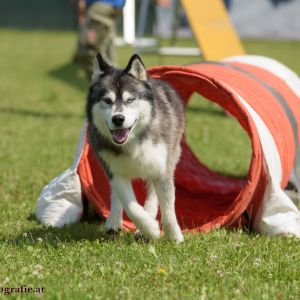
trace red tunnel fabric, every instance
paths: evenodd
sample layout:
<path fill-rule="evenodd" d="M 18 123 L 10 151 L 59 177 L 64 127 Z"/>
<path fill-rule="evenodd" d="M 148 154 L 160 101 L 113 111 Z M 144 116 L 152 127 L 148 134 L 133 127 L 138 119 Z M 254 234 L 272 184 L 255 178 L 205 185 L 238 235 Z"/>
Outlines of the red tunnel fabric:
<path fill-rule="evenodd" d="M 277 89 L 288 105 L 294 113 L 295 118 L 300 122 L 300 106 L 295 103 L 300 100 L 291 90 L 282 79 L 263 69 L 240 63 L 225 64 L 211 63 L 205 63 L 182 67 L 172 66 L 156 67 L 147 71 L 150 76 L 166 81 L 177 90 L 186 106 L 192 93 L 197 92 L 209 100 L 219 105 L 232 114 L 247 133 L 251 142 L 252 155 L 246 179 L 229 178 L 217 174 L 210 170 L 201 162 L 195 156 L 183 138 L 182 143 L 182 155 L 177 167 L 175 176 L 176 190 L 176 213 L 181 229 L 195 231 L 206 231 L 223 226 L 227 227 L 245 224 L 242 214 L 247 211 L 251 218 L 256 215 L 260 204 L 262 200 L 267 182 L 267 173 L 257 128 L 249 112 L 241 102 L 237 95 L 241 96 L 260 116 L 270 131 L 275 141 L 281 160 L 283 174 L 282 179 L 282 187 L 286 186 L 292 170 L 295 157 L 295 141 L 291 124 L 286 112 L 272 93 L 260 81 L 264 82 Z M 110 188 L 109 183 L 87 142 L 86 143 L 78 168 L 83 192 L 98 213 L 106 218 L 109 214 L 110 200 Z M 145 199 L 145 191 L 143 183 L 139 181 L 134 181 L 134 189 L 139 202 L 143 203 Z M 135 227 L 125 216 L 124 227 L 130 229 Z M 245 74 L 234 67 L 245 69 Z M 246 75 L 250 72 L 254 77 Z"/>

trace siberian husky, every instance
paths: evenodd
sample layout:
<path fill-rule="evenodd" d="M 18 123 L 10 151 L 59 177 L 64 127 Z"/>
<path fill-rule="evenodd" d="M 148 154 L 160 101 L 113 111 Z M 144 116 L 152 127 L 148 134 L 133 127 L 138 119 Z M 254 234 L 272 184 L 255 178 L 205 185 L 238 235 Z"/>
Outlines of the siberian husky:
<path fill-rule="evenodd" d="M 125 69 L 116 69 L 103 60 L 101 55 L 97 53 L 91 84 L 89 90 L 86 109 L 88 124 L 88 137 L 90 145 L 101 163 L 110 181 L 112 189 L 111 200 L 111 211 L 105 225 L 106 233 L 118 232 L 122 226 L 123 207 L 138 230 L 136 234 L 151 239 L 160 237 L 160 228 L 156 218 L 159 204 L 163 230 L 167 239 L 172 240 L 178 243 L 183 241 L 183 236 L 177 221 L 174 207 L 175 201 L 174 172 L 181 153 L 180 142 L 184 128 L 184 111 L 182 102 L 177 94 L 167 83 L 148 77 L 143 62 L 137 54 L 133 55 Z M 144 208 L 137 201 L 131 183 L 135 178 L 141 178 L 147 183 L 148 193 Z"/>

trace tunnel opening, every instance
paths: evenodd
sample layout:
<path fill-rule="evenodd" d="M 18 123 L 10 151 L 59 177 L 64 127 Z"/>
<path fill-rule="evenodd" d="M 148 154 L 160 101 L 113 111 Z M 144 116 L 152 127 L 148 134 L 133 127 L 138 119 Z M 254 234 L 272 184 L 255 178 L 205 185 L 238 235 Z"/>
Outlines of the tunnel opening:
<path fill-rule="evenodd" d="M 197 93 L 193 93 L 188 101 L 186 108 L 186 120 L 185 135 L 186 141 L 189 146 L 198 159 L 214 172 L 227 177 L 246 178 L 248 171 L 251 158 L 251 142 L 248 135 L 241 127 L 237 120 L 230 114 L 216 104 L 203 97 Z"/>

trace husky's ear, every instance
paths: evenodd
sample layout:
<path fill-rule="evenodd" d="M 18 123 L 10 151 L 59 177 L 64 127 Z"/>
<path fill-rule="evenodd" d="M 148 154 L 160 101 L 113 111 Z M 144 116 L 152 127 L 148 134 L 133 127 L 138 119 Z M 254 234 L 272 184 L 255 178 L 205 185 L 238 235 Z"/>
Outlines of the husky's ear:
<path fill-rule="evenodd" d="M 108 72 L 112 67 L 105 61 L 100 53 L 97 53 L 97 54 L 94 61 L 94 68 L 92 76 L 92 81 L 94 81 L 99 78 L 99 76 L 106 72 Z"/>
<path fill-rule="evenodd" d="M 139 55 L 135 54 L 130 58 L 130 59 L 128 64 L 125 70 L 125 72 L 133 76 L 139 80 L 143 81 L 147 81 L 147 73 L 144 65 Z"/>

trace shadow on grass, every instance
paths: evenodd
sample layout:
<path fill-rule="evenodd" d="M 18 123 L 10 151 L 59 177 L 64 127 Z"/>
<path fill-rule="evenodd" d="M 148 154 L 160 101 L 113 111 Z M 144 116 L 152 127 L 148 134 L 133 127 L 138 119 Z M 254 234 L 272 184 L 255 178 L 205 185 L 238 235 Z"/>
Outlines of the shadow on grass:
<path fill-rule="evenodd" d="M 79 115 L 69 113 L 65 113 L 59 112 L 51 113 L 39 111 L 35 111 L 23 109 L 22 108 L 18 109 L 14 108 L 10 108 L 6 107 L 8 108 L 0 108 L 0 114 L 9 114 L 18 115 L 26 117 L 33 117 L 49 119 L 52 118 L 63 118 L 65 119 L 78 118 L 82 119 L 82 115 L 77 114 Z"/>
<path fill-rule="evenodd" d="M 15 235 L 4 236 L 0 238 L 0 243 L 4 242 L 17 247 L 22 247 L 30 245 L 45 244 L 57 247 L 63 244 L 69 244 L 84 241 L 88 241 L 92 242 L 97 240 L 101 243 L 105 243 L 113 241 L 127 244 L 131 244 L 136 242 L 134 239 L 132 232 L 126 232 L 122 231 L 119 235 L 105 235 L 104 230 L 104 222 L 100 218 L 97 220 L 82 221 L 74 224 L 66 225 L 60 228 L 55 228 L 42 225 L 37 221 L 34 213 L 31 213 L 27 218 L 27 220 L 32 222 L 33 227 L 24 230 L 22 233 L 18 233 Z"/>
<path fill-rule="evenodd" d="M 82 91 L 86 91 L 88 87 L 88 81 L 85 76 L 81 68 L 78 64 L 72 63 L 68 63 L 66 64 L 61 66 L 57 68 L 50 71 L 49 75 L 74 87 Z"/>

